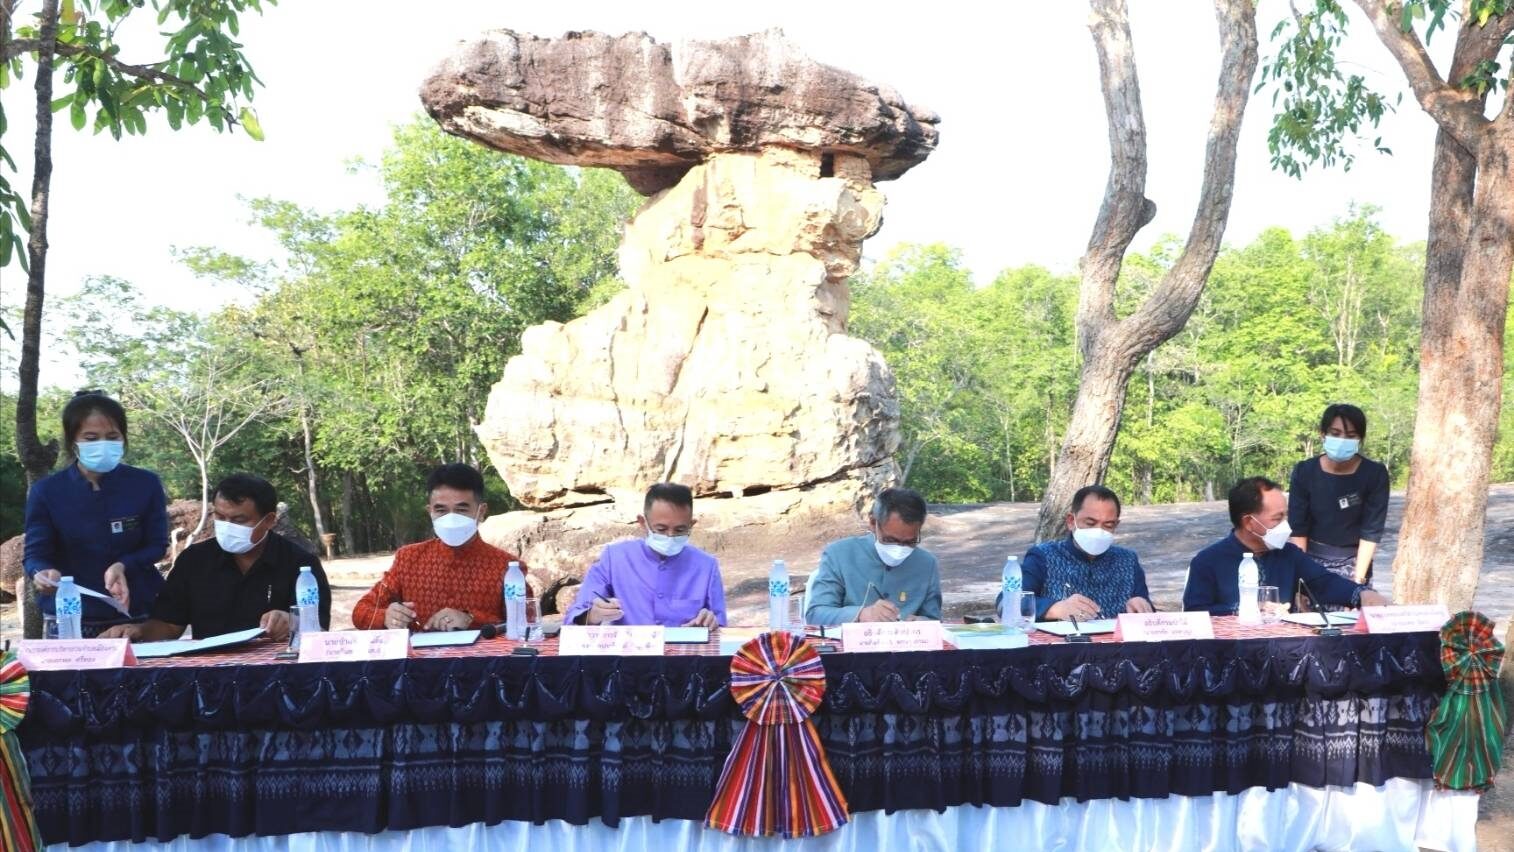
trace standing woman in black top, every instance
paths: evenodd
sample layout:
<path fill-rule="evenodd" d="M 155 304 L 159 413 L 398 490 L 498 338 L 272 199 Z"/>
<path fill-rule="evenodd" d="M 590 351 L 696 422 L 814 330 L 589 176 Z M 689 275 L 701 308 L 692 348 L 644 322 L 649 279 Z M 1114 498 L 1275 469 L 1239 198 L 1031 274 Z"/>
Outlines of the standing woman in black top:
<path fill-rule="evenodd" d="M 1389 497 L 1389 478 L 1386 466 L 1359 453 L 1368 428 L 1362 409 L 1350 404 L 1332 404 L 1326 408 L 1319 424 L 1324 453 L 1296 463 L 1290 479 L 1289 522 L 1294 536 L 1290 540 L 1328 569 L 1359 584 L 1371 585 L 1373 557 L 1384 529 Z"/>

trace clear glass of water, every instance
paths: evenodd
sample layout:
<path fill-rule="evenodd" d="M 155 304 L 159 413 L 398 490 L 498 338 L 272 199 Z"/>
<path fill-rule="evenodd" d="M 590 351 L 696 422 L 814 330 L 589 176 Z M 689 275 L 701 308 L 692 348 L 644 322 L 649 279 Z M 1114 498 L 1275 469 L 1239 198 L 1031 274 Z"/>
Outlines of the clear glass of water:
<path fill-rule="evenodd" d="M 1034 592 L 1028 591 L 1021 591 L 1017 606 L 1017 628 L 1028 633 L 1033 627 L 1036 614 L 1036 596 Z"/>
<path fill-rule="evenodd" d="M 525 597 L 524 602 L 525 624 L 524 641 L 529 643 L 541 641 L 543 637 L 540 613 L 540 599 L 536 597 Z"/>
<path fill-rule="evenodd" d="M 1275 586 L 1259 586 L 1257 590 L 1260 619 L 1262 625 L 1273 625 L 1281 622 L 1282 608 L 1279 596 L 1279 589 Z"/>
<path fill-rule="evenodd" d="M 296 605 L 290 608 L 289 613 L 291 621 L 290 628 L 290 633 L 288 643 L 288 652 L 297 654 L 300 646 L 299 642 L 302 608 Z"/>
<path fill-rule="evenodd" d="M 55 640 L 59 638 L 59 631 L 57 617 L 54 615 L 43 614 L 43 627 L 42 638 L 45 640 Z"/>

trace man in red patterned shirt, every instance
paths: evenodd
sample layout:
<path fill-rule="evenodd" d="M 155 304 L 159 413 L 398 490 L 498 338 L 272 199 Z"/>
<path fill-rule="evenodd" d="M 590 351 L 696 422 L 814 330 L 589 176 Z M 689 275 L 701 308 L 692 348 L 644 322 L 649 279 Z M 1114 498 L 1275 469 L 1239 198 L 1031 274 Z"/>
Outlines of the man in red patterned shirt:
<path fill-rule="evenodd" d="M 503 578 L 511 561 L 519 561 L 518 556 L 485 543 L 477 533 L 478 521 L 487 515 L 483 478 L 477 469 L 465 464 L 445 464 L 434 470 L 427 479 L 428 505 L 436 538 L 400 548 L 395 554 L 393 564 L 380 581 L 353 606 L 353 625 L 360 629 L 456 630 L 503 622 Z"/>

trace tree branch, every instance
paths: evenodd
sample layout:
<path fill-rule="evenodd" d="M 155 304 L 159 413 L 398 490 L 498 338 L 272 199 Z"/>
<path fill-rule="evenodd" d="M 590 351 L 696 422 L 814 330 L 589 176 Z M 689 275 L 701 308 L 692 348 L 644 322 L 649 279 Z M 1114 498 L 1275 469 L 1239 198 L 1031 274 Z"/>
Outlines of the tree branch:
<path fill-rule="evenodd" d="M 1144 196 L 1147 165 L 1146 131 L 1125 0 L 1091 0 L 1089 25 L 1098 58 L 1111 153 L 1111 166 L 1101 207 L 1081 265 L 1082 279 L 1077 317 L 1078 346 L 1085 359 L 1090 356 L 1100 332 L 1114 320 L 1114 291 L 1125 253 L 1138 231 L 1155 217 L 1155 204 Z"/>
<path fill-rule="evenodd" d="M 1200 196 L 1189 237 L 1180 256 L 1136 312 L 1121 323 L 1121 343 L 1136 360 L 1181 330 L 1196 306 L 1221 246 L 1233 197 L 1233 185 L 1239 136 L 1253 74 L 1259 58 L 1254 6 L 1251 0 L 1214 0 L 1221 45 L 1220 71 L 1206 148 Z"/>
<path fill-rule="evenodd" d="M 53 53 L 63 56 L 86 56 L 104 61 L 106 65 L 122 75 L 139 81 L 170 85 L 193 92 L 202 100 L 210 104 L 211 99 L 202 89 L 187 80 L 147 65 L 134 65 L 123 62 L 115 57 L 79 44 L 68 44 L 59 42 Z M 7 43 L 0 52 L 0 61 L 7 61 L 16 56 L 41 51 L 43 47 L 41 39 L 14 39 Z"/>
<path fill-rule="evenodd" d="M 1380 40 L 1401 67 L 1419 104 L 1443 129 L 1468 151 L 1474 154 L 1479 150 L 1481 133 L 1489 122 L 1481 113 L 1480 100 L 1474 93 L 1460 89 L 1442 80 L 1423 44 L 1415 33 L 1402 29 L 1398 0 L 1354 0 L 1369 18 Z"/>

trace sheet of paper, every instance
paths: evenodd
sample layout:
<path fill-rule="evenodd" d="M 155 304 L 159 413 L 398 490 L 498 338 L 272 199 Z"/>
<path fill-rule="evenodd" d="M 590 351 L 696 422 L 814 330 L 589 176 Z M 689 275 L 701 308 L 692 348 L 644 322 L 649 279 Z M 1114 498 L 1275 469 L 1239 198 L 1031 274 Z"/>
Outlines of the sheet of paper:
<path fill-rule="evenodd" d="M 1116 619 L 1099 619 L 1078 623 L 1082 633 L 1091 635 L 1115 632 Z M 1071 622 L 1064 621 L 1035 622 L 1036 629 L 1059 636 L 1066 636 L 1078 632 Z"/>
<path fill-rule="evenodd" d="M 263 635 L 265 631 L 261 628 L 250 629 L 201 639 L 177 640 L 143 643 L 133 643 L 133 651 L 139 659 L 162 657 L 201 652 L 243 644 Z"/>
<path fill-rule="evenodd" d="M 1312 612 L 1293 613 L 1282 616 L 1282 621 L 1313 627 L 1323 626 L 1324 618 L 1321 614 Z M 1331 612 L 1326 614 L 1331 624 L 1341 626 L 1353 625 L 1358 617 L 1355 612 Z"/>
<path fill-rule="evenodd" d="M 480 630 L 447 631 L 412 634 L 410 638 L 411 647 L 418 648 L 455 646 L 462 646 L 474 644 L 480 636 Z"/>
<path fill-rule="evenodd" d="M 664 641 L 668 643 L 683 644 L 702 644 L 708 642 L 710 633 L 709 628 L 703 627 L 679 627 L 665 627 Z"/>
<path fill-rule="evenodd" d="M 130 615 L 129 610 L 121 605 L 119 601 L 109 595 L 81 586 L 76 583 L 75 586 L 82 595 L 93 597 L 105 602 L 124 615 Z"/>
<path fill-rule="evenodd" d="M 718 632 L 718 638 L 721 655 L 729 656 L 736 654 L 745 643 L 767 631 L 766 628 L 748 627 L 721 627 Z"/>

